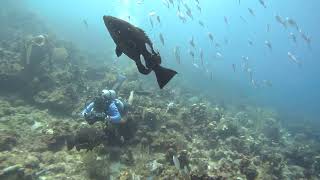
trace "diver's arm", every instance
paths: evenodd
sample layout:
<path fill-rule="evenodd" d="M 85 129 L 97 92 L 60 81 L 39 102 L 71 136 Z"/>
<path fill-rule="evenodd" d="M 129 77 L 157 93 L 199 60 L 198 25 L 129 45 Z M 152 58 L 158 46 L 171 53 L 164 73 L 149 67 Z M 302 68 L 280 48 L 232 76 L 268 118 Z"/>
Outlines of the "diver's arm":
<path fill-rule="evenodd" d="M 114 104 L 116 103 L 111 103 L 109 107 L 108 112 L 109 118 L 112 123 L 122 123 L 124 122 L 121 117 L 121 115 L 116 105 Z"/>
<path fill-rule="evenodd" d="M 93 110 L 94 102 L 91 102 L 90 104 L 85 107 L 85 108 L 81 113 L 81 114 L 84 118 L 85 114 L 86 114 L 92 111 Z"/>

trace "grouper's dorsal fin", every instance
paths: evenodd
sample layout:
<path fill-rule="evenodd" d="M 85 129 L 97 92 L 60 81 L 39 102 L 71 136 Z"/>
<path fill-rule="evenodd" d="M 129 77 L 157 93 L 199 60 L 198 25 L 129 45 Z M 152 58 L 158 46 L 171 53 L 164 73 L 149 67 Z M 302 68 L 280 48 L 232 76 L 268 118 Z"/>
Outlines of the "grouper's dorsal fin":
<path fill-rule="evenodd" d="M 142 35 L 146 38 L 146 42 L 151 45 L 152 45 L 150 38 L 148 36 L 145 32 L 145 31 L 139 28 L 137 28 L 140 33 L 142 33 Z"/>

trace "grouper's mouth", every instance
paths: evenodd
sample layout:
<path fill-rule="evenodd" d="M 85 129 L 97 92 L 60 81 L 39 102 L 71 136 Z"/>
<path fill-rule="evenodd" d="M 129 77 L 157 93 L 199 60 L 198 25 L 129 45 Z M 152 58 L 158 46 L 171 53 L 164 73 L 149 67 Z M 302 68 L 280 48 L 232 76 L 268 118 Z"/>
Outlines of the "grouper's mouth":
<path fill-rule="evenodd" d="M 112 23 L 111 16 L 103 16 L 104 23 L 108 30 L 109 30 L 110 32 Z"/>

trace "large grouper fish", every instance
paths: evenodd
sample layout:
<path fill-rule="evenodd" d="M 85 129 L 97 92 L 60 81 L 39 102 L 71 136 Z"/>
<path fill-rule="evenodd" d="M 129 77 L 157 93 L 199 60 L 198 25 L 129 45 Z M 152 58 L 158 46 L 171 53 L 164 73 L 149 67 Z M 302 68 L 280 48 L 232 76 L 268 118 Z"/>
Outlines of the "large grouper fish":
<path fill-rule="evenodd" d="M 125 21 L 115 17 L 109 16 L 103 16 L 104 22 L 112 38 L 116 45 L 116 55 L 119 57 L 123 53 L 133 60 L 134 60 L 138 69 L 140 73 L 147 75 L 153 70 L 155 73 L 158 84 L 161 89 L 178 73 L 175 71 L 161 66 L 161 57 L 159 53 L 154 51 L 153 46 L 151 41 L 143 30 Z M 141 63 L 144 58 L 145 65 Z"/>

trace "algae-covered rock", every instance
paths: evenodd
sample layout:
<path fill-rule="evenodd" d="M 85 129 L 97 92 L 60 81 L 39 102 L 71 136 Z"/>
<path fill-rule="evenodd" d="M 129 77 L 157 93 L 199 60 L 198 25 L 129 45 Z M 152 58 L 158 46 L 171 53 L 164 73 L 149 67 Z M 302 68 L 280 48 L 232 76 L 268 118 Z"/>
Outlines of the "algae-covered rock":
<path fill-rule="evenodd" d="M 61 110 L 61 113 L 66 113 L 70 112 L 75 105 L 75 101 L 77 101 L 74 97 L 73 91 L 72 88 L 58 88 L 51 91 L 41 91 L 33 97 L 35 102 L 44 106 L 52 109 Z M 71 89 L 71 93 L 70 91 Z"/>
<path fill-rule="evenodd" d="M 10 136 L 9 134 L 7 135 L 0 134 L 0 152 L 3 151 L 8 151 L 12 150 L 12 149 L 17 143 L 17 138 L 14 136 Z"/>

